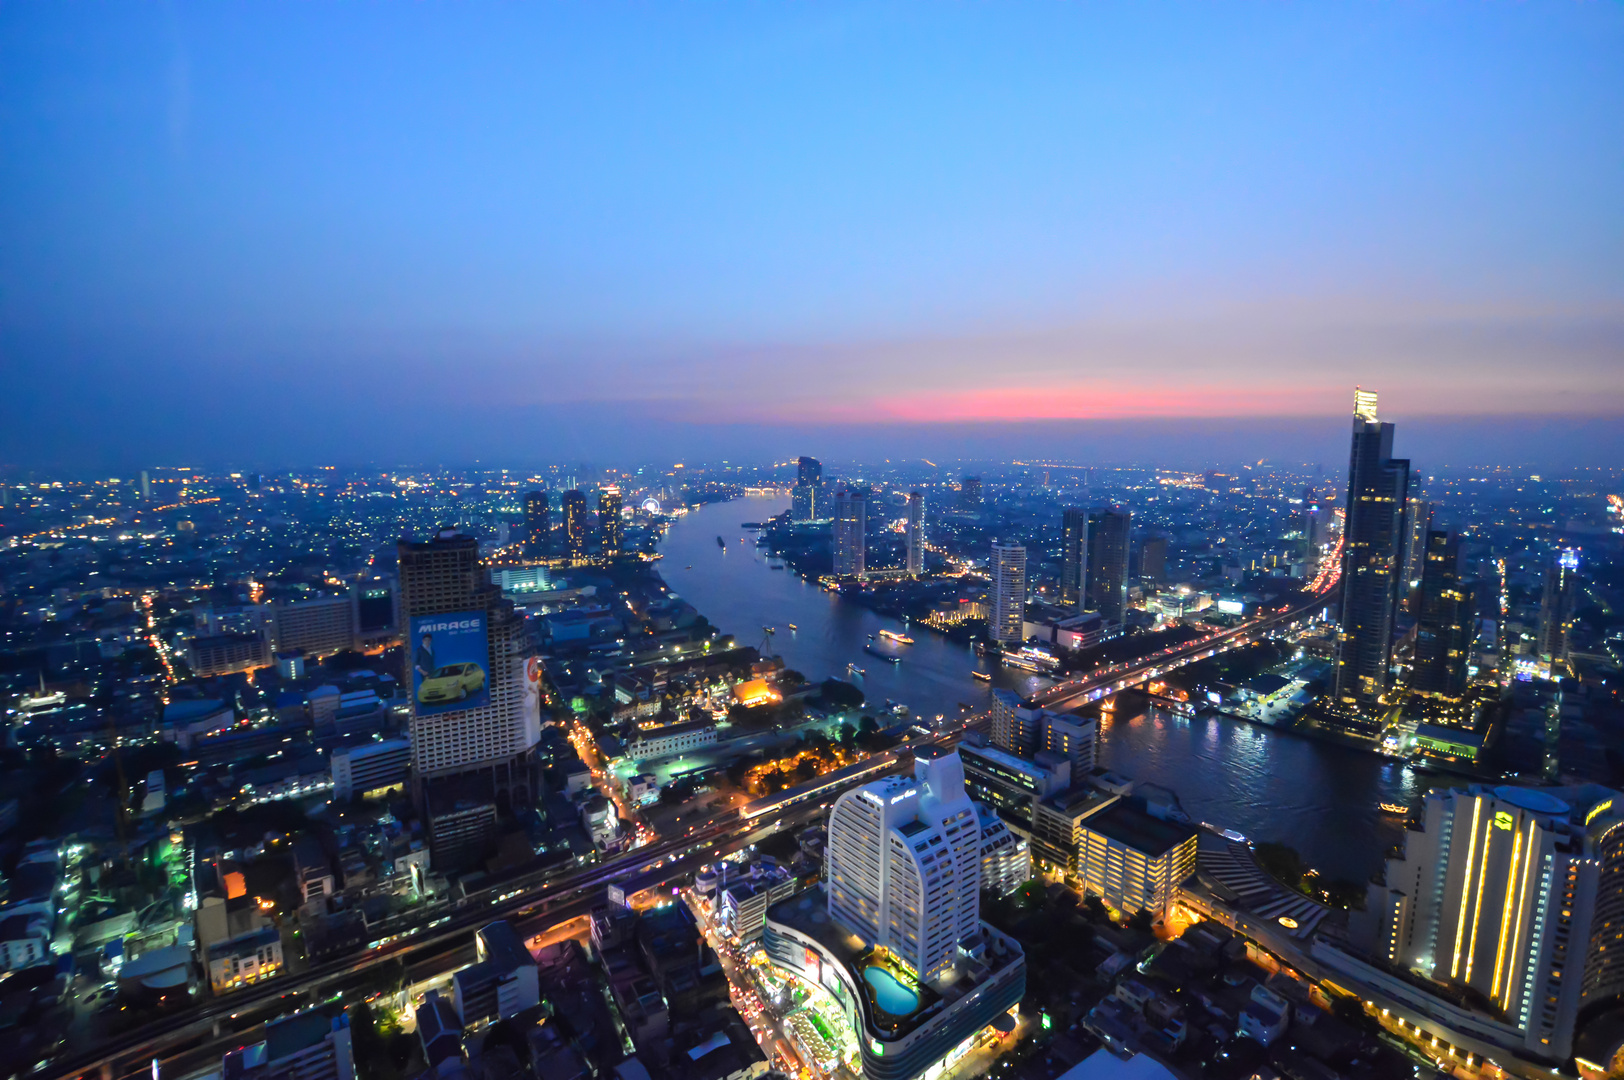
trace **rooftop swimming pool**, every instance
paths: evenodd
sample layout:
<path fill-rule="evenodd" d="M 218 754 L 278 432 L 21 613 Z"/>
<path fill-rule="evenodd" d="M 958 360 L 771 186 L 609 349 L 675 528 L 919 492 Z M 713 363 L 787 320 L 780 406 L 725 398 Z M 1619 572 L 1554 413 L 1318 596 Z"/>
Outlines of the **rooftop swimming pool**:
<path fill-rule="evenodd" d="M 913 1013 L 919 1006 L 919 996 L 917 992 L 902 984 L 892 973 L 882 966 L 872 965 L 863 970 L 863 978 L 870 990 L 871 998 L 879 1009 L 893 1016 L 905 1017 Z"/>

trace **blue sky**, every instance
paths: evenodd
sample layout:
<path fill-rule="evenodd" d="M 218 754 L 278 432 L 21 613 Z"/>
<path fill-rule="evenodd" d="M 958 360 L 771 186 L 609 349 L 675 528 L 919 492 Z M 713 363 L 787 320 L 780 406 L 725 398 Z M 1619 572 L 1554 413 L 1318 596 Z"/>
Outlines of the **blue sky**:
<path fill-rule="evenodd" d="M 402 452 L 427 416 L 440 446 L 498 453 L 478 415 L 493 408 L 533 433 L 591 415 L 640 419 L 663 439 L 720 439 L 716 427 L 788 425 L 943 427 L 1148 418 L 1343 415 L 1355 381 L 1407 416 L 1620 415 L 1624 384 L 1624 6 L 1600 3 L 1514 4 L 93 4 L 4 2 L 0 8 L 0 350 L 11 387 L 0 407 L 0 456 L 18 463 L 184 454 L 292 459 L 333 454 L 330 414 L 383 454 Z"/>

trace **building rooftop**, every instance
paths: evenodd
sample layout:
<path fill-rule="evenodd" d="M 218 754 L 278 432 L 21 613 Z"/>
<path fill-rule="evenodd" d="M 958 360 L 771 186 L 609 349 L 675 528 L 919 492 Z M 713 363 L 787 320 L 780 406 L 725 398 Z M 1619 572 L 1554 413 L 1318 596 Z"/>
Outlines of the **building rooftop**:
<path fill-rule="evenodd" d="M 1198 830 L 1191 825 L 1155 818 L 1128 801 L 1119 801 L 1087 819 L 1085 827 L 1151 856 L 1159 856 L 1198 836 Z"/>

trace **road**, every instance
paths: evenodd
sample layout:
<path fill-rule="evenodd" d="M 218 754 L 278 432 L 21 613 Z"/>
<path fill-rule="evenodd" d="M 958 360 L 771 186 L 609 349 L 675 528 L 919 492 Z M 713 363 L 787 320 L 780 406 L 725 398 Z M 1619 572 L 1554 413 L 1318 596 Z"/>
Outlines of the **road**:
<path fill-rule="evenodd" d="M 1276 631 L 1313 614 L 1334 598 L 1337 575 L 1328 575 L 1328 580 L 1316 581 L 1317 588 L 1301 600 L 1284 608 L 1267 611 L 1240 626 L 1227 630 L 1213 632 L 1187 644 L 1171 647 L 1149 657 L 1122 663 L 1059 682 L 1033 696 L 1032 703 L 1043 708 L 1059 710 L 1079 707 L 1126 689 L 1158 678 L 1174 670 L 1259 641 Z"/>

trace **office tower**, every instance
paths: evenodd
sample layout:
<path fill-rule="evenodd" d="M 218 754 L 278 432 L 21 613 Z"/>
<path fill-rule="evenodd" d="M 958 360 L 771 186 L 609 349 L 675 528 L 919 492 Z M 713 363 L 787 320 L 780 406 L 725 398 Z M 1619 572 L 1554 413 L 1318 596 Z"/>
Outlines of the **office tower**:
<path fill-rule="evenodd" d="M 1126 510 L 1104 510 L 1090 513 L 1089 518 L 1086 575 L 1086 609 L 1098 611 L 1108 621 L 1122 623 L 1127 607 L 1129 536 L 1132 515 Z"/>
<path fill-rule="evenodd" d="M 835 494 L 834 547 L 834 575 L 846 577 L 863 577 L 866 572 L 866 531 L 867 493 L 842 487 Z"/>
<path fill-rule="evenodd" d="M 1571 548 L 1560 552 L 1555 562 L 1547 570 L 1541 600 L 1537 647 L 1539 655 L 1559 663 L 1565 663 L 1568 653 L 1568 641 L 1577 600 L 1578 552 Z"/>
<path fill-rule="evenodd" d="M 1394 425 L 1377 421 L 1377 394 L 1356 389 L 1341 577 L 1341 624 L 1334 688 L 1335 696 L 1344 707 L 1368 713 L 1377 707 L 1389 684 L 1392 639 L 1406 537 L 1409 461 L 1392 457 Z"/>
<path fill-rule="evenodd" d="M 1456 533 L 1428 529 L 1422 543 L 1424 553 L 1418 591 L 1417 622 L 1412 688 L 1423 695 L 1457 701 L 1465 694 L 1469 656 L 1477 629 L 1475 584 L 1462 579 L 1460 571 L 1460 540 Z"/>
<path fill-rule="evenodd" d="M 475 857 L 492 836 L 498 804 L 527 805 L 535 798 L 533 747 L 539 739 L 539 718 L 526 706 L 525 672 L 528 641 L 523 618 L 490 581 L 475 539 L 447 528 L 423 542 L 402 541 L 398 544 L 400 601 L 409 638 L 405 684 L 411 691 L 410 734 L 415 795 L 429 820 L 431 851 L 438 867 L 455 867 Z M 457 641 L 469 642 L 470 656 L 452 651 Z M 484 649 L 478 647 L 479 626 L 483 625 Z M 461 699 L 475 703 L 458 708 Z"/>
<path fill-rule="evenodd" d="M 1419 591 L 1428 553 L 1428 534 L 1432 527 L 1433 507 L 1428 501 L 1413 497 L 1408 502 L 1408 531 L 1404 575 L 1400 588 L 1401 596 L 1406 602 L 1405 609 L 1413 613 L 1419 601 Z"/>
<path fill-rule="evenodd" d="M 357 639 L 356 596 L 332 596 L 291 602 L 279 600 L 272 605 L 270 613 L 273 651 L 285 653 L 297 652 L 312 657 L 326 656 L 353 648 Z"/>
<path fill-rule="evenodd" d="M 587 503 L 584 495 L 578 488 L 564 492 L 561 501 L 565 538 L 566 553 L 572 562 L 579 563 L 586 559 L 589 532 Z"/>
<path fill-rule="evenodd" d="M 1085 508 L 1072 506 L 1064 508 L 1062 526 L 1062 559 L 1061 602 L 1062 606 L 1075 608 L 1080 612 L 1084 610 L 1085 587 L 1088 556 L 1088 513 Z"/>
<path fill-rule="evenodd" d="M 840 796 L 829 816 L 827 849 L 828 909 L 830 917 L 871 945 L 889 950 L 916 979 L 929 984 L 954 965 L 960 944 L 975 937 L 979 923 L 980 827 L 974 806 L 965 790 L 962 764 L 954 751 L 938 757 L 922 756 L 916 760 L 914 776 L 879 780 Z"/>
<path fill-rule="evenodd" d="M 980 510 L 982 503 L 982 482 L 980 476 L 964 476 L 961 481 L 960 498 L 961 508 L 967 511 L 975 512 Z"/>
<path fill-rule="evenodd" d="M 1031 879 L 1031 858 L 1028 843 L 1011 832 L 1005 822 L 991 808 L 978 804 L 977 810 L 980 827 L 981 873 L 981 887 L 1000 897 L 1010 895 Z"/>
<path fill-rule="evenodd" d="M 815 521 L 822 511 L 822 465 L 816 458 L 801 456 L 797 462 L 797 480 L 792 492 L 792 521 Z"/>
<path fill-rule="evenodd" d="M 546 557 L 550 549 L 550 511 L 546 492 L 541 490 L 531 490 L 524 495 L 524 522 L 523 555 L 528 558 Z"/>
<path fill-rule="evenodd" d="M 1406 830 L 1399 857 L 1388 859 L 1382 882 L 1370 885 L 1366 908 L 1350 925 L 1351 940 L 1379 961 L 1441 984 L 1452 1003 L 1500 1023 L 1481 1026 L 1495 1041 L 1537 1058 L 1564 1062 L 1571 1055 L 1574 1021 L 1582 1009 L 1624 991 L 1624 890 L 1624 824 L 1613 809 L 1611 793 L 1600 790 L 1574 805 L 1549 792 L 1516 787 L 1473 785 L 1464 789 L 1436 789 L 1425 798 L 1417 825 Z"/>
<path fill-rule="evenodd" d="M 1152 536 L 1144 539 L 1140 546 L 1139 579 L 1148 586 L 1158 586 L 1166 581 L 1166 558 L 1168 547 L 1168 539 L 1164 536 Z"/>
<path fill-rule="evenodd" d="M 1070 763 L 1072 783 L 1081 783 L 1095 769 L 1098 737 L 1098 723 L 1095 719 L 1043 711 L 1040 718 L 1041 741 L 1043 750 L 1063 757 Z"/>
<path fill-rule="evenodd" d="M 911 575 L 917 576 L 923 572 L 925 538 L 924 533 L 924 505 L 922 492 L 915 490 L 908 495 L 907 510 L 906 559 L 905 570 Z"/>
<path fill-rule="evenodd" d="M 601 550 L 605 559 L 613 559 L 621 554 L 623 545 L 622 496 L 618 486 L 610 485 L 602 488 L 599 495 L 598 518 Z"/>
<path fill-rule="evenodd" d="M 912 1080 L 941 1074 L 963 1046 L 1020 1002 L 1026 987 L 1024 954 L 1019 943 L 979 919 L 983 832 L 979 813 L 966 793 L 958 755 L 917 758 L 913 776 L 876 781 L 839 797 L 830 814 L 823 885 L 774 903 L 766 913 L 763 943 L 771 965 L 828 990 L 843 1007 L 836 1014 L 859 1053 L 855 1075 L 886 1080 Z M 991 858 L 1003 878 L 1004 855 L 995 850 Z"/>
<path fill-rule="evenodd" d="M 148 471 L 142 470 L 139 476 L 139 486 L 140 500 L 144 503 L 151 501 L 151 488 L 150 477 Z"/>
<path fill-rule="evenodd" d="M 1024 621 L 1026 597 L 1026 549 L 1022 545 L 993 543 L 989 568 L 990 578 L 988 624 L 989 636 L 1001 645 L 1014 648 L 1024 642 Z"/>
<path fill-rule="evenodd" d="M 992 691 L 990 738 L 993 745 L 1012 754 L 1029 757 L 1036 751 L 1038 744 L 1038 710 L 1027 707 L 1015 692 L 1000 688 Z"/>

